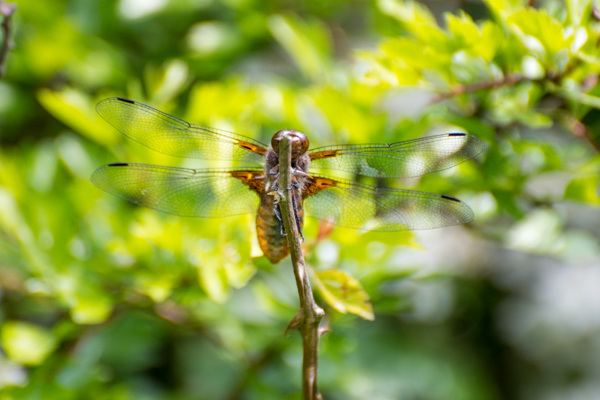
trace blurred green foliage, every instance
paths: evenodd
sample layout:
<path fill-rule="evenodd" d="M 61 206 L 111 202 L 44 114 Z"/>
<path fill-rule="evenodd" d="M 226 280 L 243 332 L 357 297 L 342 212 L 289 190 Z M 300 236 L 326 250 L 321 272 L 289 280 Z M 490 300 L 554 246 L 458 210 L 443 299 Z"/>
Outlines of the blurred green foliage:
<path fill-rule="evenodd" d="M 93 110 L 98 100 L 115 95 L 131 98 L 195 123 L 226 129 L 267 142 L 274 131 L 288 127 L 306 132 L 313 145 L 404 141 L 435 132 L 468 131 L 489 143 L 486 157 L 416 181 L 386 183 L 459 196 L 473 207 L 478 219 L 467 227 L 445 229 L 437 235 L 360 233 L 341 229 L 318 240 L 320 226 L 309 220 L 305 233 L 311 251 L 307 255 L 320 304 L 326 304 L 331 331 L 323 338 L 320 382 L 325 399 L 434 399 L 567 398 L 569 393 L 600 394 L 595 378 L 597 346 L 580 356 L 588 363 L 570 364 L 574 354 L 552 355 L 553 362 L 525 350 L 530 332 L 500 312 L 519 302 L 520 287 L 505 266 L 512 258 L 525 272 L 540 264 L 596 263 L 600 252 L 599 110 L 600 28 L 592 0 L 544 1 L 488 0 L 483 3 L 424 3 L 395 0 L 361 1 L 138 0 L 18 0 L 6 76 L 0 83 L 0 346 L 0 399 L 299 399 L 300 341 L 281 334 L 298 307 L 289 260 L 274 267 L 260 255 L 252 216 L 207 220 L 176 217 L 136 207 L 94 188 L 88 179 L 97 166 L 116 161 L 215 168 L 229 164 L 170 158 L 129 140 L 106 124 Z M 541 330 L 536 343 L 552 343 L 551 329 Z M 592 325 L 578 334 L 592 338 L 600 329 Z M 442 244 L 452 247 L 433 261 L 423 255 L 443 251 Z M 580 307 L 598 305 L 594 297 Z"/>

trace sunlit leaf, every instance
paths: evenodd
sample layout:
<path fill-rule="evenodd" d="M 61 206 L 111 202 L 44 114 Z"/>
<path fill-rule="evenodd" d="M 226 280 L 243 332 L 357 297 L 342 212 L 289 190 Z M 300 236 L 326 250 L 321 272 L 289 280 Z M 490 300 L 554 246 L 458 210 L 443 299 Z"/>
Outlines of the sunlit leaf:
<path fill-rule="evenodd" d="M 165 269 L 164 274 L 157 273 L 137 274 L 135 278 L 135 286 L 139 292 L 146 295 L 151 298 L 154 302 L 159 303 L 165 301 L 170 295 L 173 289 L 175 276 L 168 273 L 168 269 Z"/>
<path fill-rule="evenodd" d="M 485 3 L 496 13 L 501 17 L 504 18 L 508 15 L 518 10 L 520 10 L 528 4 L 529 0 L 485 0 Z"/>
<path fill-rule="evenodd" d="M 378 0 L 378 6 L 382 12 L 395 18 L 404 25 L 403 27 L 424 42 L 434 42 L 439 41 L 443 38 L 444 34 L 438 25 L 434 16 L 427 7 L 416 1 Z"/>
<path fill-rule="evenodd" d="M 7 355 L 16 362 L 27 365 L 39 365 L 55 350 L 57 343 L 51 331 L 29 323 L 14 321 L 4 321 L 0 329 L 0 337 L 2 341 L 2 346 Z"/>
<path fill-rule="evenodd" d="M 179 59 L 175 59 L 167 62 L 159 68 L 146 68 L 145 75 L 146 87 L 149 87 L 150 94 L 149 98 L 151 99 L 153 104 L 160 105 L 172 100 L 184 90 L 189 82 L 189 67 L 185 62 Z"/>
<path fill-rule="evenodd" d="M 203 242 L 208 246 L 203 249 L 195 249 L 190 255 L 190 261 L 193 266 L 197 268 L 198 283 L 204 290 L 211 300 L 217 303 L 222 303 L 227 299 L 229 290 L 227 286 L 227 279 L 223 265 L 223 260 L 217 253 L 210 250 L 215 249 L 216 243 L 212 244 L 207 240 Z"/>
<path fill-rule="evenodd" d="M 584 202 L 592 204 L 600 204 L 600 179 L 598 175 L 581 178 L 577 178 L 572 180 L 567 187 L 565 193 L 565 198 Z"/>
<path fill-rule="evenodd" d="M 321 80 L 327 77 L 330 60 L 330 39 L 324 27 L 316 21 L 310 21 L 306 22 L 295 17 L 279 15 L 273 15 L 269 20 L 269 27 L 273 35 L 276 39 L 284 48 L 292 58 L 303 74 L 313 80 Z"/>
<path fill-rule="evenodd" d="M 532 8 L 528 8 L 517 12 L 510 17 L 508 21 L 513 31 L 521 41 L 524 46 L 543 61 L 544 65 L 548 67 L 553 67 L 551 62 L 553 54 L 569 46 L 563 35 L 563 27 L 561 23 L 550 15 L 544 10 L 540 10 Z"/>
<path fill-rule="evenodd" d="M 342 313 L 351 313 L 368 320 L 374 320 L 374 315 L 368 294 L 364 290 L 360 282 L 345 271 L 335 270 L 316 271 L 312 270 L 311 276 L 312 280 L 319 292 L 330 306 Z"/>
<path fill-rule="evenodd" d="M 571 24 L 576 25 L 581 25 L 587 22 L 591 14 L 591 10 L 594 5 L 594 0 L 566 0 L 567 6 L 568 14 Z"/>
<path fill-rule="evenodd" d="M 566 97 L 577 102 L 596 108 L 600 108 L 600 97 L 580 92 L 575 89 L 571 89 L 566 90 L 562 90 L 561 93 Z"/>
<path fill-rule="evenodd" d="M 40 89 L 37 94 L 38 100 L 46 110 L 56 118 L 77 132 L 85 135 L 91 139 L 103 145 L 110 146 L 115 144 L 119 138 L 119 134 L 111 130 L 107 130 L 104 122 L 95 111 L 95 101 L 82 92 L 72 89 L 66 89 L 59 92 L 46 89 Z"/>

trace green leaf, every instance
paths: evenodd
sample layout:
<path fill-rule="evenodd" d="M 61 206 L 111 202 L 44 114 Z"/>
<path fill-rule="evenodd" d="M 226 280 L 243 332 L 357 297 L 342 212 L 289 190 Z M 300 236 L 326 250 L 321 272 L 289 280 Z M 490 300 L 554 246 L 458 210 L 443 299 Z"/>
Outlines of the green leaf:
<path fill-rule="evenodd" d="M 227 55 L 233 53 L 238 50 L 242 43 L 239 39 L 241 34 L 236 27 L 229 23 L 218 21 L 202 21 L 192 26 L 189 31 L 185 39 L 187 46 L 194 56 L 201 58 L 217 57 Z"/>
<path fill-rule="evenodd" d="M 227 278 L 224 271 L 221 257 L 213 251 L 205 251 L 202 249 L 195 249 L 190 254 L 190 261 L 197 269 L 199 284 L 211 300 L 222 305 L 228 297 L 229 293 L 227 283 Z M 215 243 L 213 248 L 216 249 Z M 205 243 L 210 241 L 206 240 Z"/>
<path fill-rule="evenodd" d="M 52 282 L 56 291 L 60 297 L 69 307 L 71 317 L 75 323 L 85 325 L 99 324 L 105 321 L 110 315 L 113 309 L 113 303 L 110 297 L 93 283 L 88 282 L 76 276 L 65 274 L 55 276 Z"/>
<path fill-rule="evenodd" d="M 468 14 L 461 12 L 458 16 L 448 13 L 445 14 L 446 24 L 449 31 L 453 38 L 452 45 L 455 49 L 465 51 L 473 57 L 477 57 L 482 58 L 487 61 L 491 61 L 495 56 L 497 51 L 505 38 L 499 26 L 490 21 L 486 21 L 480 29 Z"/>
<path fill-rule="evenodd" d="M 71 316 L 74 321 L 79 324 L 98 324 L 107 320 L 112 311 L 112 303 L 109 297 L 98 292 L 89 294 L 79 293 L 75 296 L 74 302 L 71 306 Z"/>
<path fill-rule="evenodd" d="M 95 111 L 95 102 L 84 93 L 73 89 L 65 89 L 59 92 L 48 89 L 40 89 L 37 93 L 37 98 L 40 103 L 49 113 L 69 127 L 77 132 L 82 134 L 95 141 L 108 147 L 115 145 L 121 136 L 113 129 L 108 129 L 104 121 Z"/>
<path fill-rule="evenodd" d="M 316 287 L 325 300 L 331 307 L 344 314 L 351 313 L 367 320 L 374 320 L 374 315 L 368 294 L 364 290 L 360 282 L 345 271 L 335 269 L 322 271 L 315 271 L 311 268 L 311 277 Z"/>
<path fill-rule="evenodd" d="M 3 348 L 9 358 L 18 363 L 28 365 L 40 365 L 52 353 L 57 346 L 56 340 L 50 331 L 35 325 L 29 323 L 13 321 L 7 321 L 2 324 L 0 335 Z"/>
<path fill-rule="evenodd" d="M 144 72 L 145 82 L 145 86 L 149 94 L 153 104 L 159 106 L 171 101 L 187 88 L 189 81 L 189 67 L 183 60 L 175 59 L 166 62 L 158 68 L 147 67 Z"/>
<path fill-rule="evenodd" d="M 595 96 L 580 92 L 575 89 L 569 89 L 565 90 L 560 90 L 560 94 L 569 99 L 585 105 L 587 105 L 596 108 L 600 108 L 600 97 Z"/>
<path fill-rule="evenodd" d="M 480 56 L 472 56 L 465 51 L 460 51 L 454 53 L 450 67 L 453 76 L 456 81 L 462 84 L 466 84 L 484 81 L 490 81 L 494 79 L 493 72 L 487 62 Z"/>
<path fill-rule="evenodd" d="M 490 105 L 490 114 L 492 118 L 497 124 L 504 125 L 508 125 L 517 122 L 538 128 L 544 127 L 548 127 L 552 125 L 552 119 L 548 116 L 544 114 L 536 112 L 534 107 L 544 93 L 544 89 L 540 85 L 529 82 L 523 82 L 516 86 L 512 87 L 502 87 L 492 91 L 488 97 Z"/>
<path fill-rule="evenodd" d="M 568 16 L 571 24 L 576 25 L 582 25 L 586 24 L 589 19 L 591 15 L 591 9 L 593 6 L 594 0 L 566 0 L 567 6 Z"/>
<path fill-rule="evenodd" d="M 488 7 L 502 19 L 516 11 L 521 10 L 527 6 L 528 0 L 484 0 Z"/>
<path fill-rule="evenodd" d="M 565 198 L 584 202 L 592 204 L 600 204 L 600 178 L 596 175 L 586 177 L 573 179 L 568 185 L 565 192 Z"/>
<path fill-rule="evenodd" d="M 462 43 L 462 46 L 471 44 L 479 39 L 480 33 L 478 27 L 470 16 L 463 11 L 462 10 L 459 16 L 449 13 L 444 14 L 446 21 L 447 28 L 456 40 Z"/>
<path fill-rule="evenodd" d="M 153 271 L 152 273 L 141 273 L 135 276 L 135 282 L 134 284 L 138 292 L 146 295 L 152 299 L 155 303 L 160 303 L 166 300 L 172 292 L 175 282 L 175 276 L 169 273 L 168 269 L 160 272 Z"/>
<path fill-rule="evenodd" d="M 331 40 L 325 28 L 320 22 L 314 21 L 304 21 L 296 17 L 277 15 L 271 16 L 268 23 L 270 31 L 275 38 L 289 54 L 304 75 L 314 81 L 319 81 L 327 77 L 330 69 L 331 61 Z"/>
<path fill-rule="evenodd" d="M 565 48 L 568 48 L 569 44 L 563 35 L 563 27 L 560 21 L 549 15 L 547 11 L 529 8 L 520 11 L 510 16 L 507 21 L 511 30 L 520 40 L 524 47 L 528 49 L 534 56 L 540 59 L 547 68 L 554 68 L 552 61 L 555 53 Z"/>
<path fill-rule="evenodd" d="M 379 0 L 378 5 L 379 9 L 384 13 L 394 18 L 402 23 L 404 29 L 405 29 L 424 42 L 436 42 L 445 38 L 445 34 L 438 25 L 434 15 L 430 12 L 428 8 L 418 2 L 409 1 L 403 2 L 395 0 Z"/>

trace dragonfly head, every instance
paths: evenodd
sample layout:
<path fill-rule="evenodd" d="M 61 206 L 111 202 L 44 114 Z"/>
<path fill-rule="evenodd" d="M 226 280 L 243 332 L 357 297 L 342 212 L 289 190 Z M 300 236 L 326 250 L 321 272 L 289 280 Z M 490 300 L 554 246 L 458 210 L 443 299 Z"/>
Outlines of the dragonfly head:
<path fill-rule="evenodd" d="M 277 153 L 279 153 L 279 142 L 286 136 L 291 138 L 292 142 L 292 160 L 294 161 L 300 156 L 306 153 L 308 149 L 309 145 L 309 141 L 305 134 L 299 131 L 286 129 L 284 130 L 280 130 L 272 137 L 271 143 L 273 150 Z"/>

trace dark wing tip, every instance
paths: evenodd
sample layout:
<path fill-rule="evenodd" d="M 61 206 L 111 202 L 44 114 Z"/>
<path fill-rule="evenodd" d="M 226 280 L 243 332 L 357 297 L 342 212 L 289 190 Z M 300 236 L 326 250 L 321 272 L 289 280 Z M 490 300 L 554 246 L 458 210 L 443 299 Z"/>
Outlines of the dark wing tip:
<path fill-rule="evenodd" d="M 108 168 L 115 167 L 125 167 L 131 165 L 128 163 L 112 163 L 103 166 L 99 168 L 92 174 L 91 179 L 92 184 L 103 190 L 108 191 L 110 184 L 108 180 L 110 172 L 107 171 Z"/>
<path fill-rule="evenodd" d="M 484 141 L 475 136 L 464 133 L 457 132 L 455 133 L 448 133 L 447 136 L 450 137 L 464 137 L 466 142 L 469 147 L 469 158 L 475 157 L 484 151 L 487 147 Z"/>
<path fill-rule="evenodd" d="M 453 221 L 450 225 L 463 224 L 472 222 L 475 219 L 475 215 L 472 209 L 465 203 L 459 199 L 449 195 L 445 195 L 443 194 L 439 196 L 443 199 L 451 201 L 457 203 L 454 209 L 456 213 L 455 214 L 457 219 Z"/>
<path fill-rule="evenodd" d="M 135 101 L 124 98 L 118 97 L 110 97 L 112 98 L 108 98 L 104 99 L 97 103 L 96 107 L 96 111 L 102 116 L 104 117 L 102 114 L 103 109 L 107 106 L 109 106 L 111 102 L 117 101 L 124 102 L 130 104 L 135 104 Z"/>
<path fill-rule="evenodd" d="M 457 198 L 453 197 L 454 196 L 445 195 L 441 195 L 441 197 L 445 199 L 450 200 L 461 203 L 463 202 Z"/>

